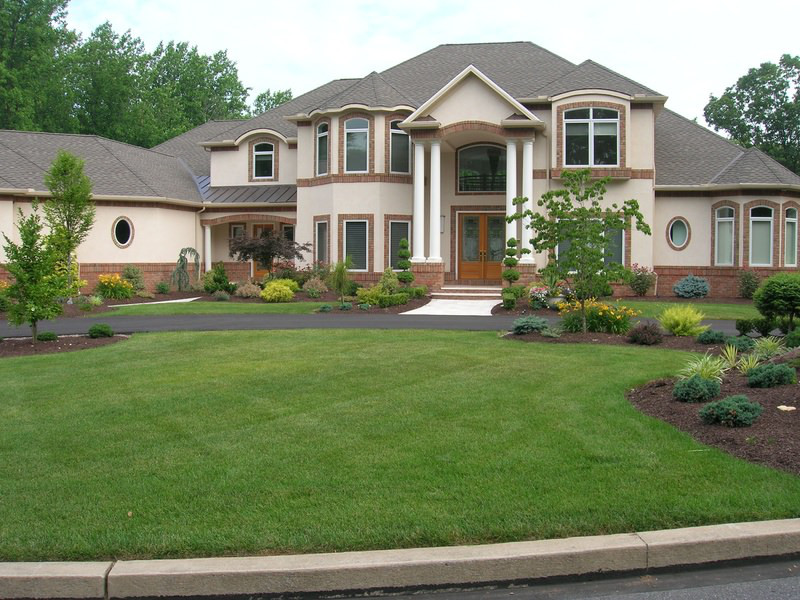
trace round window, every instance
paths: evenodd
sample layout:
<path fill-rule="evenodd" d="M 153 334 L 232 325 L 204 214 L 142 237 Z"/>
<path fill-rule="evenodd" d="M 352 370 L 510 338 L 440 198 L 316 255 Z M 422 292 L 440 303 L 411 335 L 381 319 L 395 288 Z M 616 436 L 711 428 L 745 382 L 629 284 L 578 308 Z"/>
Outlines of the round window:
<path fill-rule="evenodd" d="M 687 244 L 689 236 L 688 224 L 683 219 L 676 219 L 671 223 L 669 231 L 669 237 L 671 244 L 677 248 L 681 248 Z"/>
<path fill-rule="evenodd" d="M 123 249 L 131 244 L 133 237 L 133 226 L 130 220 L 126 217 L 119 217 L 114 223 L 112 229 L 112 236 L 115 244 Z"/>

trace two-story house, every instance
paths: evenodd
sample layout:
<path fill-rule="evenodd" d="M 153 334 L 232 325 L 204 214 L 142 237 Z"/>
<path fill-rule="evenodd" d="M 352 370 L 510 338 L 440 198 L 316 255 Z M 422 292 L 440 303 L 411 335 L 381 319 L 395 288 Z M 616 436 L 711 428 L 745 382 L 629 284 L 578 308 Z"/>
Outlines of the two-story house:
<path fill-rule="evenodd" d="M 589 167 L 596 176 L 611 176 L 606 201 L 637 199 L 653 236 L 630 230 L 612 232 L 615 261 L 654 267 L 659 274 L 659 294 L 671 294 L 671 283 L 690 272 L 710 279 L 713 296 L 735 296 L 737 271 L 749 267 L 765 274 L 797 269 L 800 178 L 757 150 L 745 150 L 666 108 L 667 97 L 589 60 L 576 65 L 528 42 L 442 45 L 387 70 L 358 79 L 335 80 L 248 121 L 212 121 L 147 151 L 94 137 L 0 132 L 0 231 L 11 232 L 16 206 L 27 207 L 32 196 L 45 196 L 41 177 L 60 146 L 84 157 L 95 187 L 99 223 L 79 252 L 83 276 L 89 279 L 127 263 L 140 265 L 152 281 L 166 278 L 181 247 L 192 246 L 202 253 L 205 268 L 223 260 L 234 280 L 261 276 L 261 265 L 234 263 L 227 250 L 231 237 L 272 229 L 313 247 L 306 261 L 336 262 L 350 256 L 355 279 L 375 282 L 385 268 L 396 265 L 399 240 L 409 238 L 417 280 L 435 288 L 449 281 L 499 283 L 505 241 L 513 236 L 529 247 L 532 232 L 519 221 L 507 223 L 505 217 L 518 209 L 511 200 L 522 195 L 532 209 L 543 192 L 559 187 L 563 170 Z M 520 269 L 527 280 L 548 262 L 546 254 L 534 253 L 522 258 Z"/>

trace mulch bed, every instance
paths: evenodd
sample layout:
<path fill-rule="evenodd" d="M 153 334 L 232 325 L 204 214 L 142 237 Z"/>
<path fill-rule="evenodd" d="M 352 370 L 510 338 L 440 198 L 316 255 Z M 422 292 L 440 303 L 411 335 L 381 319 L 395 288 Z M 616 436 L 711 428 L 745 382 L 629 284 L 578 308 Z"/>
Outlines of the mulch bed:
<path fill-rule="evenodd" d="M 629 401 L 641 412 L 664 421 L 687 433 L 700 442 L 720 449 L 734 456 L 756 463 L 800 475 L 800 399 L 800 386 L 795 384 L 766 389 L 749 388 L 743 375 L 733 371 L 724 378 L 721 394 L 715 399 L 721 399 L 733 395 L 742 394 L 765 407 L 763 412 L 751 427 L 731 428 L 718 425 L 706 425 L 700 420 L 698 413 L 703 404 L 678 402 L 672 399 L 672 390 L 675 379 L 657 380 L 630 391 L 627 395 Z M 780 405 L 796 406 L 798 410 L 787 412 L 776 409 Z"/>
<path fill-rule="evenodd" d="M 352 309 L 348 311 L 343 311 L 339 309 L 340 301 L 338 297 L 333 300 L 328 300 L 324 299 L 315 301 L 324 301 L 330 304 L 334 309 L 328 313 L 319 313 L 322 314 L 345 314 L 360 315 L 373 313 L 384 314 L 397 314 L 412 310 L 428 304 L 431 301 L 429 297 L 418 298 L 409 300 L 407 304 L 382 308 L 378 306 L 372 306 L 366 311 L 359 308 L 357 301 L 352 301 Z"/>
<path fill-rule="evenodd" d="M 539 316 L 554 315 L 558 315 L 557 311 L 548 308 L 542 309 L 532 310 L 523 297 L 523 299 L 518 300 L 516 308 L 512 310 L 504 309 L 501 303 L 492 308 L 492 315 L 520 316 L 535 315 Z M 701 298 L 697 299 L 683 300 L 687 303 L 697 304 L 708 303 L 717 303 L 747 305 L 752 305 L 752 300 L 743 298 Z M 677 300 L 682 300 L 672 296 L 667 296 L 657 297 L 649 296 L 643 297 L 633 296 L 615 297 L 602 299 L 606 302 L 613 303 L 619 301 L 624 304 L 626 300 L 646 301 L 655 302 L 663 302 Z"/>
<path fill-rule="evenodd" d="M 85 336 L 64 335 L 53 341 L 40 341 L 33 345 L 30 338 L 13 338 L 0 341 L 0 358 L 16 356 L 34 355 L 76 351 L 113 344 L 128 339 L 130 336 L 116 335 L 112 337 L 97 338 L 93 339 Z"/>
<path fill-rule="evenodd" d="M 533 333 L 518 335 L 511 333 L 507 334 L 505 338 L 526 342 L 565 343 L 580 343 L 600 345 L 634 345 L 629 342 L 626 335 L 620 335 L 604 333 L 574 333 L 562 332 L 559 338 L 552 338 L 543 336 L 538 333 Z M 713 345 L 699 344 L 694 337 L 683 337 L 668 335 L 664 335 L 662 343 L 650 346 L 635 346 L 646 348 L 664 348 L 697 352 L 702 353 L 708 352 L 714 354 L 721 352 L 722 345 Z"/>

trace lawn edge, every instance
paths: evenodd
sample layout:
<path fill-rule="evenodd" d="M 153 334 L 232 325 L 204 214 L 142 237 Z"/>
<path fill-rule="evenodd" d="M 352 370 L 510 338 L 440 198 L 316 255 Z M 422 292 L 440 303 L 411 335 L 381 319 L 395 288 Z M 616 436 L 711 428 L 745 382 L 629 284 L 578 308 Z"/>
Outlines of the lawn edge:
<path fill-rule="evenodd" d="M 253 594 L 313 594 L 323 592 L 371 591 L 520 582 L 569 576 L 637 572 L 674 567 L 800 555 L 800 518 L 608 535 L 480 545 L 277 556 L 87 562 L 0 562 L 0 598 L 128 598 L 205 596 L 232 597 Z"/>

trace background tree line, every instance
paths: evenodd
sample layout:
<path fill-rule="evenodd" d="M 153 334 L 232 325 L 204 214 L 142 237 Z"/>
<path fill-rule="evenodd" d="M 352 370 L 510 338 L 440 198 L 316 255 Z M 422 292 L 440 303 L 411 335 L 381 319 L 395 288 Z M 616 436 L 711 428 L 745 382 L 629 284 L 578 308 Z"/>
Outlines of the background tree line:
<path fill-rule="evenodd" d="M 101 24 L 85 40 L 66 26 L 66 11 L 69 0 L 0 0 L 0 129 L 94 134 L 145 147 L 151 147 L 212 119 L 233 119 L 253 116 L 291 99 L 291 90 L 265 91 L 257 96 L 251 109 L 247 102 L 249 91 L 240 80 L 236 64 L 222 50 L 207 56 L 185 42 L 161 42 L 151 51 L 146 50 L 142 41 L 128 32 L 116 33 L 109 22 Z"/>

